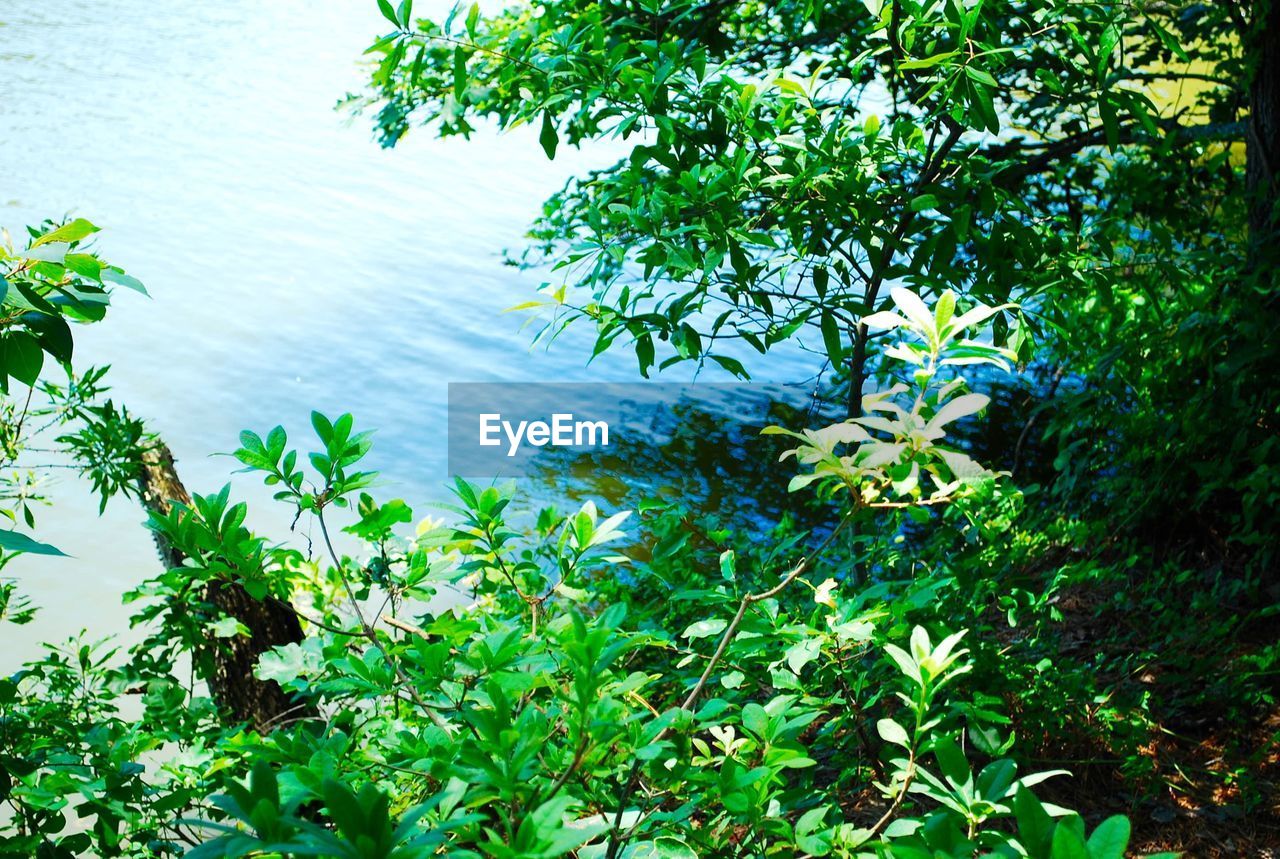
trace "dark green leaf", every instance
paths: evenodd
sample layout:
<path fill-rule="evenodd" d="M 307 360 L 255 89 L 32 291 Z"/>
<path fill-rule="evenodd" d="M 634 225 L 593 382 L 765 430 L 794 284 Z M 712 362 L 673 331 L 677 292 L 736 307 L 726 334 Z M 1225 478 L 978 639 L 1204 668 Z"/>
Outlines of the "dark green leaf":
<path fill-rule="evenodd" d="M 35 337 L 24 331 L 15 331 L 0 339 L 0 372 L 27 385 L 33 385 L 38 378 L 43 365 L 43 350 Z"/>
<path fill-rule="evenodd" d="M 377 0 L 378 7 L 384 17 L 398 29 L 400 28 L 400 22 L 389 0 Z"/>
<path fill-rule="evenodd" d="M 539 137 L 539 141 L 546 154 L 549 159 L 554 160 L 559 140 L 558 134 L 552 119 L 550 111 L 544 111 L 542 125 Z"/>
<path fill-rule="evenodd" d="M 827 356 L 833 367 L 839 367 L 843 359 L 843 344 L 840 327 L 834 315 L 829 311 L 824 309 L 820 321 L 822 335 Z"/>

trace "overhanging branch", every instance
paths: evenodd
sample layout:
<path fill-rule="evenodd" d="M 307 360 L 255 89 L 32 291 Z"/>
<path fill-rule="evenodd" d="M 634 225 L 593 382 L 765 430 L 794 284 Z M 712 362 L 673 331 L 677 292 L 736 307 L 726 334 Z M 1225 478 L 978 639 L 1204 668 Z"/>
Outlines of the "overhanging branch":
<path fill-rule="evenodd" d="M 994 161 L 1011 162 L 994 172 L 993 183 L 1005 188 L 1015 186 L 1030 177 L 1051 169 L 1063 161 L 1091 147 L 1103 145 L 1107 139 L 1105 126 L 1097 126 L 1046 144 L 1032 141 L 1005 143 L 978 152 Z M 1175 143 L 1186 143 L 1210 141 L 1233 142 L 1245 140 L 1247 123 L 1238 121 L 1226 123 L 1212 123 L 1194 126 L 1183 126 L 1173 122 L 1164 123 L 1164 136 L 1154 137 L 1145 127 L 1137 123 L 1121 126 L 1116 135 L 1121 146 L 1145 142 L 1156 145 L 1172 137 Z M 1026 151 L 1033 146 L 1037 149 L 1033 154 Z"/>

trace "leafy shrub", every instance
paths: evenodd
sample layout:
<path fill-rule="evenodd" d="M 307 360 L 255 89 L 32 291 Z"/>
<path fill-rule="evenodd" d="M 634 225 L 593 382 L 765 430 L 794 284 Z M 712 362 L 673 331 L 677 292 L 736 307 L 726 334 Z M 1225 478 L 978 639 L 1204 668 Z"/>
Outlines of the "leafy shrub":
<path fill-rule="evenodd" d="M 244 434 L 235 456 L 319 531 L 305 548 L 273 544 L 247 529 L 248 510 L 224 489 L 151 521 L 188 560 L 148 582 L 135 595 L 152 636 L 119 668 L 91 646 L 48 658 L 7 682 L 0 703 L 7 799 L 18 809 L 10 844 L 56 855 L 92 848 L 103 855 L 178 854 L 186 841 L 195 856 L 309 855 L 353 857 L 468 856 L 732 856 L 746 853 L 851 856 L 969 855 L 976 849 L 1043 857 L 1122 855 L 1128 824 L 1110 819 L 1087 837 L 1080 818 L 1035 798 L 1030 788 L 1059 771 L 1019 776 L 991 701 L 960 685 L 973 666 L 963 632 L 950 632 L 928 613 L 930 584 L 901 578 L 893 555 L 872 553 L 865 580 L 842 567 L 864 523 L 885 518 L 902 534 L 938 510 L 988 496 L 998 477 L 944 443 L 948 424 L 982 409 L 986 397 L 966 392 L 954 370 L 978 360 L 1001 364 L 1006 353 L 960 335 L 993 314 L 982 306 L 960 314 L 948 293 L 931 310 L 910 292 L 895 291 L 898 311 L 868 321 L 904 335 L 895 351 L 908 365 L 903 383 L 867 399 L 867 415 L 817 431 L 784 432 L 801 467 L 792 489 L 815 492 L 842 511 L 835 525 L 811 536 L 794 535 L 769 550 L 724 548 L 703 575 L 678 584 L 616 553 L 628 515 L 603 515 L 592 502 L 571 513 L 514 514 L 510 488 L 457 483 L 452 524 L 424 519 L 411 537 L 398 532 L 414 515 L 402 501 L 379 502 L 368 493 L 376 475 L 360 469 L 371 440 L 349 417 L 312 417 L 319 449 L 303 457 L 282 429 Z M 321 718 L 282 722 L 264 733 L 222 725 L 202 688 L 173 669 L 209 637 L 245 635 L 243 625 L 204 602 L 202 584 L 228 580 L 295 607 L 309 635 L 264 654 L 256 670 L 317 707 Z M 142 694 L 142 720 L 125 720 L 120 695 Z M 95 821 L 87 831 L 61 834 L 68 811 Z M 151 775 L 139 759 L 163 749 L 164 763 Z M 462 605 L 428 608 L 447 593 Z"/>

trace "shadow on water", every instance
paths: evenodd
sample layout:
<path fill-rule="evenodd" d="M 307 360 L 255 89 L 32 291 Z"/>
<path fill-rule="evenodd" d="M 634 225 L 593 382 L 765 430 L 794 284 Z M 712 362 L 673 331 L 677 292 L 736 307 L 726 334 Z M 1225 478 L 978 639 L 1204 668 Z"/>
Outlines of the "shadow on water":
<path fill-rule="evenodd" d="M 779 456 L 795 443 L 784 436 L 760 435 L 763 428 L 773 425 L 796 429 L 820 424 L 805 398 L 783 391 L 780 397 L 763 393 L 715 400 L 686 395 L 668 403 L 628 403 L 626 416 L 629 432 L 622 433 L 607 449 L 583 452 L 550 447 L 535 459 L 530 474 L 534 494 L 561 498 L 577 504 L 592 500 L 614 509 L 637 509 L 651 502 L 678 503 L 694 515 L 714 516 L 724 528 L 764 534 L 786 518 L 804 528 L 821 525 L 822 515 L 803 498 L 786 490 L 795 469 L 794 460 L 779 461 Z"/>
<path fill-rule="evenodd" d="M 608 508 L 634 510 L 650 502 L 677 502 L 695 515 L 714 515 L 726 528 L 763 535 L 785 520 L 805 531 L 830 526 L 831 509 L 812 501 L 812 493 L 789 493 L 786 487 L 798 468 L 794 459 L 779 461 L 779 456 L 796 443 L 789 437 L 759 434 L 768 425 L 796 430 L 823 426 L 843 419 L 842 409 L 789 388 L 764 385 L 744 396 L 740 391 L 710 397 L 695 385 L 686 394 L 668 401 L 627 403 L 627 428 L 608 449 L 585 451 L 548 447 L 531 460 L 526 491 L 536 500 L 555 499 L 575 506 L 590 500 Z M 951 442 L 997 472 L 1015 470 L 1018 484 L 1051 482 L 1054 474 L 1052 447 L 1042 439 L 1046 415 L 1037 416 L 1038 406 L 1051 399 L 1053 386 L 1043 373 L 1030 372 L 1022 377 L 980 373 L 974 387 L 992 398 L 983 417 L 956 423 Z"/>

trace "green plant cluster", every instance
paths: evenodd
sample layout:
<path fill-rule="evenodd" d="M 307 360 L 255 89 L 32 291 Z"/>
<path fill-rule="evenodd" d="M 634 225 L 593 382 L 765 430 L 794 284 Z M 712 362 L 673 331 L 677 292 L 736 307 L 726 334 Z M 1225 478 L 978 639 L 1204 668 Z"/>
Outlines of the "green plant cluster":
<path fill-rule="evenodd" d="M 370 47 L 370 91 L 354 97 L 390 145 L 421 123 L 445 135 L 532 125 L 548 158 L 591 139 L 622 141 L 619 163 L 576 178 L 547 203 L 519 262 L 548 273 L 540 297 L 519 307 L 541 314 L 546 338 L 574 322 L 595 328 L 595 351 L 631 349 L 643 375 L 683 362 L 741 377 L 777 347 L 812 351 L 831 409 L 788 416 L 747 449 L 783 456 L 718 479 L 711 505 L 663 491 L 618 503 L 529 510 L 509 486 L 460 483 L 441 519 L 380 496 L 366 461 L 373 439 L 348 416 L 313 415 L 314 441 L 301 445 L 281 428 L 243 434 L 234 456 L 294 517 L 287 536 L 262 534 L 228 487 L 153 514 L 148 525 L 181 560 L 128 593 L 145 637 L 136 647 L 72 640 L 0 679 L 0 856 L 419 857 L 1125 857 L 1135 830 L 1179 800 L 1263 819 L 1273 795 L 1280 585 L 1275 578 L 1280 470 L 1276 277 L 1280 136 L 1266 109 L 1280 15 L 1271 4 L 1008 2 L 958 0 L 525 2 L 493 11 L 461 7 L 439 22 L 377 0 L 390 31 Z M 4 466 L 0 560 L 58 549 L 29 537 L 46 432 L 105 500 L 131 491 L 154 440 L 138 420 L 106 399 L 103 370 L 72 373 L 70 325 L 101 319 L 112 286 L 141 286 L 85 247 L 93 225 L 78 219 L 33 229 L 25 248 L 4 247 L 0 344 Z M 260 725 L 230 720 L 213 687 L 220 657 L 263 633 L 213 597 L 228 586 L 293 614 L 302 635 L 260 654 L 249 678 L 282 690 L 293 706 Z M 0 583 L 0 623 L 30 624 L 35 610 L 9 581 Z M 762 475 L 778 473 L 787 497 L 767 500 Z M 49 356 L 66 369 L 66 383 L 41 381 Z"/>
<path fill-rule="evenodd" d="M 349 417 L 312 419 L 319 447 L 303 458 L 280 427 L 263 437 L 247 431 L 235 456 L 319 529 L 314 551 L 270 543 L 247 529 L 247 509 L 222 490 L 151 521 L 189 560 L 140 587 L 138 620 L 155 631 L 121 666 L 94 645 L 53 651 L 2 685 L 4 796 L 15 810 L 11 853 L 127 855 L 249 856 L 279 854 L 366 857 L 453 855 L 497 856 L 938 855 L 1122 856 L 1130 830 L 1121 816 L 1087 832 L 1079 816 L 1037 798 L 1032 788 L 1061 771 L 1022 773 L 1008 756 L 1007 717 L 960 681 L 974 667 L 962 631 L 946 634 L 919 582 L 882 573 L 875 588 L 857 589 L 839 570 L 850 523 L 874 517 L 898 519 L 991 490 L 996 476 L 944 444 L 946 424 L 985 405 L 954 372 L 976 350 L 999 363 L 999 350 L 957 337 L 995 312 L 983 307 L 958 315 L 950 294 L 931 310 L 902 290 L 899 309 L 875 322 L 904 331 L 900 352 L 915 366 L 901 385 L 868 398 L 869 416 L 796 436 L 794 455 L 805 470 L 796 490 L 812 482 L 843 514 L 824 536 L 796 534 L 767 549 L 749 535 L 719 534 L 714 568 L 652 573 L 624 554 L 626 513 L 605 517 L 590 503 L 567 515 L 546 509 L 522 523 L 509 490 L 458 483 L 452 524 L 428 520 L 406 535 L 414 514 L 400 501 L 378 502 L 366 492 L 374 475 L 358 469 L 371 444 Z M 256 673 L 313 702 L 322 715 L 255 732 L 220 724 L 216 705 L 173 668 L 208 638 L 249 634 L 234 616 L 216 616 L 200 584 L 239 581 L 254 597 L 290 600 L 308 629 L 305 640 L 264 653 Z M 447 611 L 423 608 L 448 591 L 467 601 Z M 141 696 L 141 719 L 124 717 L 129 694 Z M 846 796 L 864 796 L 867 809 L 843 808 Z M 650 528 L 661 531 L 666 511 L 651 510 Z M 345 537 L 360 549 L 339 551 Z"/>
<path fill-rule="evenodd" d="M 12 522 L 35 526 L 35 509 L 46 501 L 44 486 L 53 471 L 69 467 L 83 472 L 104 507 L 111 496 L 130 494 L 139 458 L 150 439 L 141 422 L 106 397 L 106 367 L 90 367 L 78 373 L 71 370 L 74 347 L 71 325 L 95 323 L 104 319 L 115 286 L 147 294 L 141 282 L 101 258 L 86 243 L 99 228 L 79 217 L 62 223 L 50 221 L 29 229 L 25 247 L 18 247 L 6 232 L 0 247 L 0 514 Z M 0 529 L 0 571 L 16 553 L 62 554 L 60 550 L 16 530 Z M 11 579 L 0 578 L 0 619 L 27 621 L 33 616 Z M 65 375 L 65 381 L 53 382 L 41 376 L 48 357 Z"/>

